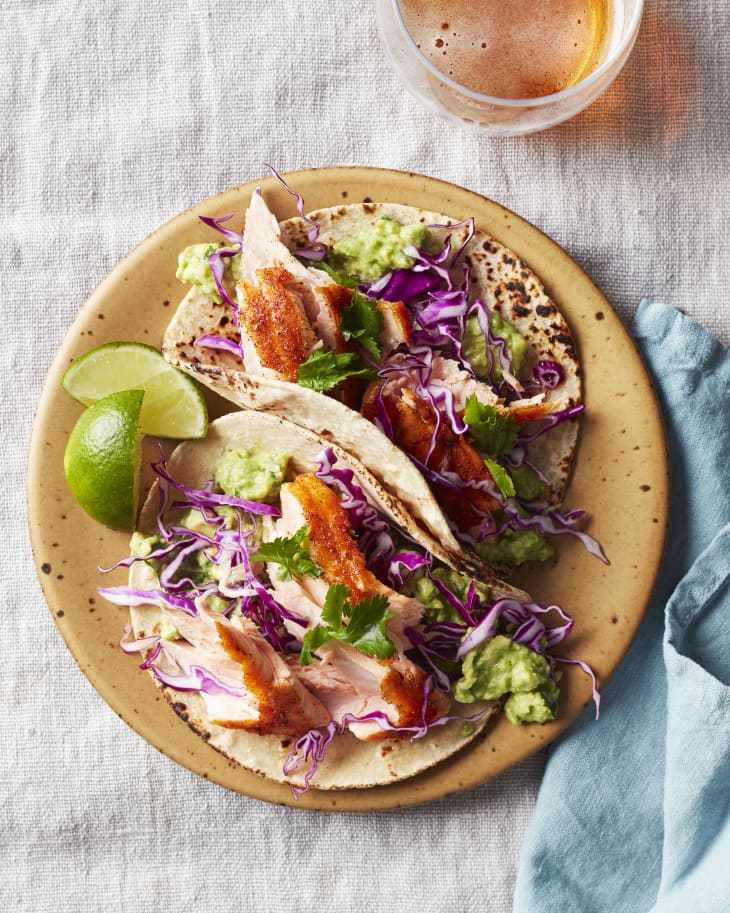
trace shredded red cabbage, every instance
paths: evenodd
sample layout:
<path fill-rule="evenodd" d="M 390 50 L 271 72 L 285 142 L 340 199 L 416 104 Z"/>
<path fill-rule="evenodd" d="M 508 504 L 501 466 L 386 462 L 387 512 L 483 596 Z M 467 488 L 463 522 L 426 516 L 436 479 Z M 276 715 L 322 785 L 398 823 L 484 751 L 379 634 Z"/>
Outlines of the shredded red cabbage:
<path fill-rule="evenodd" d="M 397 269 L 387 273 L 375 282 L 362 284 L 362 288 L 370 297 L 391 302 L 401 301 L 405 302 L 414 300 L 431 291 L 437 290 L 442 282 L 442 278 L 435 274 L 410 269 Z"/>
<path fill-rule="evenodd" d="M 232 308 L 234 325 L 238 325 L 238 310 L 237 303 L 229 296 L 224 284 L 225 260 L 240 254 L 242 247 L 242 234 L 225 227 L 223 224 L 233 218 L 233 212 L 223 217 L 217 218 L 203 216 L 199 217 L 200 221 L 217 231 L 233 244 L 233 248 L 225 248 L 217 250 L 209 256 L 208 262 L 215 281 L 217 290 L 222 300 Z"/>
<path fill-rule="evenodd" d="M 187 500 L 176 502 L 171 506 L 183 509 L 199 509 L 214 508 L 218 506 L 230 506 L 256 516 L 264 516 L 277 517 L 281 515 L 279 509 L 271 505 L 214 492 L 212 482 L 208 483 L 209 487 L 201 489 L 193 489 L 186 486 L 176 480 L 169 475 L 166 468 L 166 461 L 163 459 L 153 464 L 153 468 L 158 478 L 158 486 L 163 482 L 184 494 Z"/>
<path fill-rule="evenodd" d="M 125 652 L 129 654 L 146 650 L 159 643 L 161 639 L 161 635 L 152 635 L 136 639 L 131 639 L 133 632 L 130 625 L 126 625 L 123 630 L 123 636 L 119 643 L 120 648 Z"/>
<path fill-rule="evenodd" d="M 563 657 L 548 655 L 546 658 L 550 661 L 570 665 L 577 665 L 591 679 L 592 687 L 592 699 L 595 706 L 595 720 L 599 719 L 600 712 L 601 694 L 599 690 L 595 674 L 589 664 L 581 660 Z"/>
<path fill-rule="evenodd" d="M 245 688 L 237 689 L 223 683 L 208 670 L 198 665 L 191 665 L 187 673 L 176 675 L 165 671 L 156 665 L 150 665 L 151 672 L 159 681 L 175 690 L 184 692 L 193 691 L 208 694 L 223 694 L 234 697 L 244 697 L 247 693 Z"/>
<path fill-rule="evenodd" d="M 564 373 L 562 367 L 555 361 L 542 360 L 537 362 L 533 369 L 533 376 L 537 384 L 546 389 L 554 389 L 562 383 L 564 379 Z"/>
<path fill-rule="evenodd" d="M 575 524 L 586 514 L 584 510 L 575 510 L 562 514 L 556 511 L 545 511 L 525 516 L 518 507 L 517 502 L 513 499 L 508 499 L 503 508 L 510 519 L 512 528 L 519 530 L 524 530 L 535 528 L 548 535 L 555 535 L 568 534 L 574 536 L 581 542 L 588 552 L 598 558 L 606 565 L 610 564 L 600 544 L 588 534 L 575 528 Z"/>
<path fill-rule="evenodd" d="M 309 766 L 305 773 L 303 787 L 292 787 L 295 797 L 308 791 L 311 781 L 325 755 L 326 751 L 334 736 L 341 731 L 338 723 L 332 719 L 324 729 L 312 729 L 296 741 L 292 750 L 284 762 L 282 770 L 285 776 L 288 776 L 300 767 L 302 763 L 309 762 Z"/>
<path fill-rule="evenodd" d="M 460 659 L 496 634 L 498 624 L 501 620 L 517 627 L 510 636 L 513 641 L 526 645 L 534 652 L 544 655 L 545 651 L 565 640 L 573 626 L 573 619 L 558 606 L 552 605 L 546 607 L 534 602 L 522 604 L 513 599 L 501 599 L 493 604 L 479 623 L 464 639 L 457 651 L 456 658 Z M 547 628 L 539 616 L 555 610 L 563 620 L 563 624 L 552 628 Z"/>
<path fill-rule="evenodd" d="M 134 640 L 130 640 L 132 633 L 132 627 L 128 625 L 123 628 L 123 636 L 119 643 L 120 648 L 128 654 L 136 652 L 141 652 L 153 648 L 151 652 L 139 667 L 142 670 L 147 670 L 158 657 L 162 649 L 162 639 L 160 635 L 153 635 Z"/>
<path fill-rule="evenodd" d="M 233 340 L 212 334 L 206 334 L 195 339 L 194 344 L 195 347 L 204 348 L 215 350 L 227 351 L 243 361 L 244 357 L 244 353 L 241 345 Z"/>
<path fill-rule="evenodd" d="M 205 225 L 214 229 L 224 236 L 227 240 L 238 246 L 242 245 L 242 234 L 234 231 L 224 226 L 223 223 L 228 222 L 235 214 L 230 212 L 228 215 L 218 218 L 203 216 L 198 217 Z"/>
<path fill-rule="evenodd" d="M 175 594 L 159 589 L 140 590 L 125 586 L 98 588 L 98 593 L 103 597 L 114 604 L 121 606 L 157 605 L 163 607 L 167 605 L 181 610 L 190 615 L 198 616 L 198 612 L 193 599 Z"/>
<path fill-rule="evenodd" d="M 304 201 L 302 195 L 288 185 L 273 166 L 266 164 L 273 176 L 289 194 L 296 198 L 296 206 L 298 214 L 310 227 L 306 237 L 313 247 L 291 251 L 294 255 L 302 259 L 319 262 L 325 260 L 328 254 L 327 245 L 319 241 L 320 225 L 306 215 Z"/>
<path fill-rule="evenodd" d="M 530 443 L 554 427 L 566 421 L 576 418 L 585 410 L 585 406 L 581 403 L 549 414 L 536 421 L 538 425 L 537 429 L 530 432 L 521 432 L 518 437 L 518 443 L 524 445 Z"/>

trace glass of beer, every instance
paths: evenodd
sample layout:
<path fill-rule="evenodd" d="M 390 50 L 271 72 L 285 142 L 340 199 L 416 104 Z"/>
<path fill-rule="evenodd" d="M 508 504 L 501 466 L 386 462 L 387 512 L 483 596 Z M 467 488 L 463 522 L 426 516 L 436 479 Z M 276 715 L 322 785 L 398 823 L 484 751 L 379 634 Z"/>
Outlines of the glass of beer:
<path fill-rule="evenodd" d="M 393 67 L 413 94 L 433 110 L 448 119 L 494 135 L 520 135 L 547 129 L 577 114 L 604 92 L 621 70 L 634 45 L 642 14 L 643 0 L 376 0 L 376 15 L 382 40 Z"/>

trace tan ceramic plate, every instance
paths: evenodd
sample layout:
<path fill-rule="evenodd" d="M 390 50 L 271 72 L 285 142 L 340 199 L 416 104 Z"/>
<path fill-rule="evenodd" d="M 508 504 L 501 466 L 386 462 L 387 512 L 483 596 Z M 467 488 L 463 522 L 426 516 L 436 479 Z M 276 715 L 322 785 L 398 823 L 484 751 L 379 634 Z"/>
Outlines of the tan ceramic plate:
<path fill-rule="evenodd" d="M 270 178 L 226 191 L 181 214 L 137 246 L 105 279 L 83 307 L 54 359 L 38 409 L 30 449 L 27 489 L 31 539 L 39 578 L 59 631 L 82 670 L 109 705 L 146 740 L 183 766 L 228 788 L 259 798 L 302 808 L 369 810 L 416 804 L 473 786 L 522 760 L 554 738 L 590 701 L 590 682 L 575 666 L 566 668 L 558 722 L 542 726 L 513 727 L 502 718 L 488 728 L 486 737 L 455 758 L 413 779 L 374 789 L 333 792 L 311 791 L 295 802 L 289 789 L 239 768 L 204 743 L 172 712 L 147 675 L 136 670 L 138 659 L 123 654 L 117 645 L 127 613 L 96 596 L 96 586 L 124 583 L 124 571 L 102 577 L 96 570 L 127 554 L 127 536 L 109 531 L 83 515 L 66 489 L 62 466 L 66 440 L 82 408 L 61 391 L 60 377 L 71 360 L 102 342 L 133 339 L 158 346 L 183 288 L 174 277 L 179 249 L 212 236 L 196 217 L 237 213 L 233 225 L 240 226 L 250 192 L 260 183 L 281 219 L 294 215 L 293 199 Z M 606 568 L 569 537 L 561 539 L 558 564 L 519 580 L 539 601 L 560 603 L 576 620 L 565 652 L 589 662 L 604 684 L 625 653 L 643 616 L 660 562 L 666 524 L 668 493 L 667 469 L 661 419 L 647 374 L 628 334 L 602 294 L 566 253 L 538 230 L 503 207 L 466 190 L 420 175 L 362 168 L 338 168 L 292 173 L 286 179 L 304 195 L 308 209 L 369 199 L 412 204 L 455 217 L 475 216 L 478 226 L 514 250 L 543 281 L 572 328 L 584 369 L 586 405 L 578 459 L 566 504 L 585 507 L 593 519 L 589 530 L 601 541 L 612 563 Z M 213 415 L 231 407 L 210 399 Z"/>

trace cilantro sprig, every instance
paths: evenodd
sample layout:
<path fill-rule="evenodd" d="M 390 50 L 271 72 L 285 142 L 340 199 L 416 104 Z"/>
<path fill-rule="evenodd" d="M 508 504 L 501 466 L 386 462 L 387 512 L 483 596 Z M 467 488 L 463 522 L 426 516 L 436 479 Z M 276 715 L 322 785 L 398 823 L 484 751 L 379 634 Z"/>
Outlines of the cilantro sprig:
<path fill-rule="evenodd" d="M 308 630 L 304 636 L 300 656 L 300 665 L 309 665 L 315 652 L 325 643 L 334 640 L 351 645 L 364 654 L 381 659 L 392 657 L 395 651 L 394 645 L 385 632 L 385 623 L 394 616 L 388 609 L 388 599 L 384 594 L 365 598 L 355 605 L 348 600 L 352 592 L 344 584 L 333 584 L 328 588 L 322 613 L 323 623 Z"/>
<path fill-rule="evenodd" d="M 321 576 L 322 570 L 311 557 L 310 553 L 302 546 L 303 541 L 309 534 L 310 526 L 302 526 L 292 537 L 279 537 L 269 542 L 261 544 L 257 553 L 251 557 L 255 560 L 277 563 L 281 565 L 277 572 L 279 580 L 284 581 L 306 576 L 317 578 Z"/>
<path fill-rule="evenodd" d="M 495 456 L 500 456 L 507 453 L 512 449 L 517 437 L 517 421 L 511 416 L 504 416 L 499 414 L 495 407 L 479 401 L 474 393 L 467 397 L 464 414 L 464 421 L 469 424 L 469 433 L 480 451 Z"/>
<path fill-rule="evenodd" d="M 513 497 L 516 493 L 515 485 L 507 470 L 496 461 L 489 459 L 485 459 L 485 464 L 499 490 L 504 497 Z"/>
<path fill-rule="evenodd" d="M 376 361 L 380 360 L 382 350 L 379 340 L 383 327 L 383 317 L 376 307 L 376 302 L 359 293 L 355 292 L 349 305 L 342 310 L 339 327 L 345 340 L 357 340 L 373 357 Z"/>
<path fill-rule="evenodd" d="M 342 270 L 327 260 L 316 263 L 316 268 L 324 271 L 339 285 L 352 289 L 356 289 L 359 283 L 358 279 L 348 275 Z M 328 256 L 333 257 L 331 247 Z"/>
<path fill-rule="evenodd" d="M 336 353 L 331 351 L 317 350 L 310 355 L 297 371 L 296 380 L 301 386 L 308 387 L 319 392 L 328 391 L 350 377 L 374 377 L 374 372 L 371 368 L 364 366 L 356 354 L 351 352 Z"/>

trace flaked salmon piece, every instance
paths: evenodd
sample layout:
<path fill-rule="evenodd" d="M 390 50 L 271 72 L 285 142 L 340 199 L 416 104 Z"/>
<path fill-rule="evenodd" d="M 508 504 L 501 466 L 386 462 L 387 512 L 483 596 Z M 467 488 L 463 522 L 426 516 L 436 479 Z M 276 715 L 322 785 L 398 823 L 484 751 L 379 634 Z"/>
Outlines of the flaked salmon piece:
<path fill-rule="evenodd" d="M 280 266 L 289 269 L 295 259 L 281 239 L 281 233 L 277 219 L 267 206 L 259 192 L 254 192 L 246 213 L 241 253 L 240 270 L 241 279 L 253 284 L 255 271 L 263 267 Z"/>
<path fill-rule="evenodd" d="M 497 406 L 497 410 L 500 414 L 512 416 L 520 427 L 546 417 L 552 413 L 567 408 L 570 404 L 568 399 L 545 401 L 543 393 L 528 399 L 516 400 L 507 405 Z"/>
<path fill-rule="evenodd" d="M 253 193 L 246 217 L 241 256 L 241 277 L 243 284 L 259 285 L 258 275 L 262 270 L 279 267 L 287 271 L 289 290 L 296 295 L 315 336 L 323 343 L 326 349 L 342 352 L 344 343 L 339 326 L 342 309 L 351 303 L 352 292 L 334 281 L 325 271 L 304 265 L 289 250 L 281 239 L 281 232 L 277 221 L 259 193 Z M 242 311 L 246 302 L 241 300 L 241 287 L 239 283 L 239 304 Z"/>
<path fill-rule="evenodd" d="M 323 569 L 323 577 L 328 583 L 335 582 L 346 585 L 350 589 L 352 602 L 359 602 L 366 596 L 379 592 L 382 585 L 366 566 L 365 557 L 358 547 L 348 515 L 336 493 L 312 473 L 302 473 L 293 481 L 284 485 L 281 492 L 281 519 L 296 529 L 304 525 L 309 526 L 308 546 L 312 559 Z"/>
<path fill-rule="evenodd" d="M 492 478 L 482 458 L 465 436 L 454 433 L 449 421 L 444 416 L 437 431 L 437 417 L 431 404 L 415 395 L 410 389 L 404 388 L 395 393 L 383 393 L 382 402 L 392 425 L 395 443 L 407 453 L 434 471 L 454 473 L 465 481 L 491 483 Z M 463 488 L 463 496 L 446 484 L 433 481 L 431 486 L 445 512 L 462 530 L 469 530 L 483 524 L 483 513 L 490 513 L 500 508 L 500 502 L 489 492 L 475 487 Z M 371 420 L 375 419 L 374 397 L 370 397 L 363 414 Z"/>
<path fill-rule="evenodd" d="M 394 726 L 418 728 L 442 716 L 447 708 L 447 699 L 439 692 L 425 692 L 425 673 L 408 660 L 398 660 L 388 663 L 375 661 L 346 645 L 336 644 L 326 659 L 312 661 L 311 665 L 302 667 L 299 674 L 306 685 L 327 707 L 333 718 L 339 721 L 348 713 L 360 718 L 374 712 L 383 714 Z M 368 741 L 397 737 L 412 738 L 413 732 L 397 734 L 384 728 L 375 720 L 348 723 L 348 728 L 359 740 Z"/>
<path fill-rule="evenodd" d="M 467 371 L 459 366 L 457 362 L 439 355 L 433 355 L 427 383 L 433 388 L 443 388 L 452 394 L 455 413 L 463 413 L 468 397 L 473 394 L 483 403 L 497 406 L 502 401 L 488 385 L 476 379 Z M 365 403 L 371 402 L 380 387 L 386 393 L 394 394 L 403 389 L 417 390 L 419 382 L 418 369 L 412 368 L 408 370 L 404 368 L 393 373 L 384 381 L 376 382 L 370 385 L 364 398 Z M 406 365 L 407 354 L 396 353 L 387 361 L 390 366 Z"/>
<path fill-rule="evenodd" d="M 314 267 L 305 267 L 300 264 L 304 272 L 301 277 L 297 277 L 300 283 L 300 292 L 304 306 L 310 321 L 318 337 L 323 341 L 325 348 L 339 352 L 347 349 L 339 327 L 343 308 L 350 306 L 352 299 L 352 290 L 338 284 L 325 272 Z"/>
<path fill-rule="evenodd" d="M 501 415 L 513 416 L 520 426 L 535 421 L 569 405 L 567 400 L 545 402 L 544 391 L 531 397 L 514 400 L 509 403 L 497 395 L 489 385 L 477 379 L 454 360 L 438 355 L 433 355 L 428 382 L 431 388 L 443 388 L 452 394 L 454 412 L 462 417 L 468 398 L 473 395 L 482 404 L 493 406 Z M 375 395 L 381 387 L 385 393 L 396 393 L 400 390 L 409 389 L 415 391 L 418 385 L 417 368 L 409 371 L 403 370 L 393 374 L 383 382 L 371 384 L 365 394 L 364 401 L 371 413 Z M 403 364 L 407 356 L 396 353 L 388 362 L 395 365 Z"/>
<path fill-rule="evenodd" d="M 256 270 L 257 285 L 242 280 L 238 282 L 239 320 L 244 361 L 248 373 L 294 381 L 299 367 L 309 356 L 317 344 L 317 339 L 303 310 L 300 298 L 291 287 L 292 276 L 283 267 L 270 267 Z"/>
<path fill-rule="evenodd" d="M 285 661 L 262 636 L 253 622 L 242 617 L 229 619 L 199 606 L 199 616 L 192 616 L 168 606 L 163 611 L 185 641 L 162 641 L 164 655 L 187 674 L 193 665 L 203 668 L 227 689 L 236 693 L 228 693 L 223 689 L 200 693 L 206 705 L 210 722 L 225 728 L 240 729 L 256 733 L 298 736 L 310 730 L 327 724 L 330 718 L 325 705 L 304 686 Z"/>
<path fill-rule="evenodd" d="M 382 354 L 384 358 L 401 344 L 409 345 L 411 338 L 411 325 L 410 316 L 405 304 L 401 301 L 392 302 L 383 300 L 378 300 L 375 306 L 377 311 L 381 314 L 383 321 L 383 328 L 379 336 L 379 341 L 382 347 Z"/>
<path fill-rule="evenodd" d="M 384 595 L 388 597 L 389 607 L 396 617 L 388 623 L 387 631 L 400 637 L 404 628 L 414 626 L 419 623 L 424 608 L 417 600 L 401 595 L 383 583 L 367 568 L 365 558 L 358 545 L 346 510 L 333 490 L 312 473 L 302 473 L 295 480 L 281 487 L 281 503 L 282 516 L 277 522 L 278 528 L 289 531 L 278 535 L 290 535 L 304 525 L 310 528 L 308 539 L 310 555 L 323 571 L 321 578 L 305 578 L 303 582 L 307 585 L 311 583 L 316 594 L 314 598 L 323 605 L 322 590 L 334 583 L 345 584 L 350 590 L 352 603 L 358 603 L 367 596 Z"/>
<path fill-rule="evenodd" d="M 474 394 L 480 402 L 489 405 L 498 406 L 501 400 L 488 384 L 482 382 L 473 377 L 469 372 L 459 366 L 457 362 L 439 355 L 434 355 L 432 362 L 430 382 L 432 386 L 445 388 L 450 391 L 453 397 L 455 411 L 460 414 L 465 410 L 468 397 Z"/>
<path fill-rule="evenodd" d="M 493 406 L 499 414 L 513 417 L 519 425 L 524 425 L 542 418 L 569 405 L 568 400 L 546 401 L 544 391 L 531 397 L 514 400 L 507 403 L 493 391 L 489 385 L 478 380 L 465 370 L 461 369 L 455 361 L 438 356 L 434 356 L 432 365 L 431 384 L 449 389 L 453 395 L 455 411 L 461 416 L 466 408 L 467 399 L 473 394 L 480 403 Z"/>

